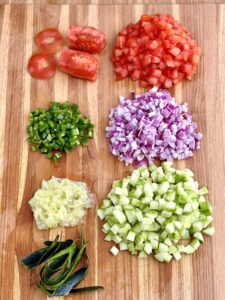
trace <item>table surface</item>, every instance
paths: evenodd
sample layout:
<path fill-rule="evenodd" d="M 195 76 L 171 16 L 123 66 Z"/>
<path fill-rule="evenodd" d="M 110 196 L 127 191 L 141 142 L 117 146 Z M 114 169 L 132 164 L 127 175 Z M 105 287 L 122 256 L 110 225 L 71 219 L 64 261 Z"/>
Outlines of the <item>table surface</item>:
<path fill-rule="evenodd" d="M 0 117 L 1 121 L 0 142 L 0 273 L 0 300 L 43 300 L 48 299 L 34 284 L 34 273 L 26 270 L 18 263 L 18 259 L 41 246 L 44 241 L 62 232 L 64 237 L 77 238 L 79 228 L 56 229 L 48 231 L 40 231 L 36 228 L 28 202 L 40 185 L 42 180 L 55 176 L 85 181 L 96 196 L 96 207 L 106 195 L 114 179 L 121 178 L 130 172 L 133 168 L 127 167 L 110 154 L 106 143 L 104 129 L 106 125 L 109 109 L 118 104 L 118 95 L 128 96 L 131 90 L 142 91 L 136 82 L 128 80 L 116 82 L 114 77 L 111 56 L 115 35 L 127 23 L 137 21 L 142 13 L 169 13 L 188 27 L 203 49 L 203 55 L 196 75 L 191 82 L 184 82 L 176 86 L 172 92 L 176 97 L 178 102 L 188 102 L 190 111 L 204 135 L 201 148 L 191 159 L 176 162 L 175 166 L 180 168 L 187 167 L 192 169 L 201 185 L 208 185 L 210 192 L 210 198 L 214 211 L 214 222 L 216 233 L 212 238 L 206 238 L 205 243 L 193 256 L 184 256 L 180 262 L 174 261 L 168 264 L 159 263 L 152 258 L 139 259 L 126 253 L 121 253 L 115 258 L 109 252 L 110 244 L 102 240 L 101 223 L 97 218 L 95 208 L 89 210 L 85 224 L 80 227 L 89 243 L 88 250 L 90 261 L 89 273 L 82 285 L 103 285 L 106 289 L 99 293 L 65 297 L 65 299 L 100 300 L 146 300 L 150 299 L 185 300 L 191 299 L 208 300 L 223 300 L 225 292 L 225 163 L 225 124 L 224 120 L 225 106 L 225 78 L 224 74 L 225 60 L 225 6 L 217 4 L 199 5 L 162 5 L 158 4 L 148 5 L 47 5 L 41 4 L 0 5 Z M 101 63 L 101 70 L 98 80 L 94 83 L 78 80 L 59 72 L 50 81 L 39 81 L 31 78 L 26 70 L 27 61 L 32 52 L 36 50 L 33 40 L 34 34 L 46 27 L 57 27 L 65 34 L 71 23 L 92 25 L 105 31 L 108 43 L 106 49 L 99 56 Z M 55 165 L 38 153 L 32 153 L 26 139 L 26 126 L 29 112 L 37 107 L 47 107 L 49 100 L 63 101 L 68 99 L 79 104 L 81 111 L 89 116 L 96 125 L 95 136 L 88 147 L 78 148 Z M 113 3 L 119 2 L 110 0 L 104 2 Z M 132 1 L 119 1 L 125 3 L 132 3 Z"/>

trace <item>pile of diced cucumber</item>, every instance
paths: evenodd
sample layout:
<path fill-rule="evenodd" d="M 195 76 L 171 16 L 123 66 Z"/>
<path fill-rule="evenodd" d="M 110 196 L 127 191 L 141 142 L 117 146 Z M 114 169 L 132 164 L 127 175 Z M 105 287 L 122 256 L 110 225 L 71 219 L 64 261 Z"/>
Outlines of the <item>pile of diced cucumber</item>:
<path fill-rule="evenodd" d="M 148 168 L 144 166 L 133 171 L 132 175 L 120 180 L 113 181 L 113 188 L 97 211 L 98 216 L 102 220 L 106 220 L 102 230 L 105 234 L 105 240 L 114 242 L 118 245 L 111 248 L 112 254 L 117 255 L 120 250 L 128 250 L 134 255 L 139 254 L 139 257 L 145 257 L 154 252 L 154 257 L 161 262 L 169 262 L 173 257 L 178 261 L 181 257 L 182 253 L 189 254 L 193 253 L 203 243 L 204 239 L 202 233 L 211 236 L 214 232 L 214 228 L 210 225 L 213 219 L 211 205 L 203 196 L 208 193 L 207 187 L 199 188 L 198 182 L 194 180 L 192 171 L 188 169 L 178 170 L 172 167 L 172 163 L 165 162 L 160 166 L 153 165 Z"/>

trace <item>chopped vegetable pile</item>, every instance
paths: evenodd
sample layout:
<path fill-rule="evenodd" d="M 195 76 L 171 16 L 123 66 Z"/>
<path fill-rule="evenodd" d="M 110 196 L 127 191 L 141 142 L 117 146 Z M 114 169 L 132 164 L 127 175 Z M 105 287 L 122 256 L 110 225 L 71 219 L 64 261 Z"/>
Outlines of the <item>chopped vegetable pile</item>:
<path fill-rule="evenodd" d="M 192 121 L 192 117 L 187 111 L 187 104 L 179 105 L 171 96 L 167 90 L 157 90 L 156 86 L 148 92 L 141 95 L 132 94 L 132 99 L 126 99 L 120 96 L 120 104 L 111 110 L 109 117 L 109 124 L 106 128 L 106 133 L 112 154 L 116 156 L 127 164 L 132 163 L 136 165 L 151 164 L 154 159 L 166 160 L 171 161 L 174 159 L 183 159 L 193 156 L 193 150 L 200 148 L 200 141 L 202 134 L 197 132 L 197 124 Z"/>
<path fill-rule="evenodd" d="M 197 250 L 204 240 L 202 233 L 211 236 L 214 232 L 214 228 L 209 225 L 213 221 L 211 204 L 203 196 L 208 193 L 207 187 L 199 188 L 198 182 L 194 181 L 193 174 L 189 169 L 179 170 L 173 168 L 171 163 L 165 162 L 159 167 L 153 165 L 150 167 L 143 166 L 138 169 L 133 171 L 132 175 L 120 180 L 114 181 L 112 190 L 106 197 L 97 213 L 101 220 L 105 220 L 102 231 L 106 234 L 105 241 L 113 241 L 120 247 L 112 246 L 111 251 L 114 255 L 118 254 L 119 250 L 128 250 L 134 255 L 139 254 L 140 257 L 145 257 L 153 252 L 156 259 L 161 262 L 169 262 L 173 257 L 178 261 L 181 257 L 182 253 L 190 254 Z M 182 244 L 183 240 L 187 240 L 186 245 Z"/>
<path fill-rule="evenodd" d="M 93 197 L 89 192 L 87 187 L 85 183 L 72 181 L 68 179 L 61 179 L 53 177 L 48 181 L 43 180 L 41 189 L 37 190 L 34 196 L 29 202 L 33 211 L 34 215 L 37 225 L 40 230 L 54 228 L 58 226 L 74 226 L 79 224 L 83 221 L 86 211 L 86 209 L 92 207 L 94 202 Z"/>
<path fill-rule="evenodd" d="M 20 260 L 27 269 L 33 269 L 41 265 L 42 265 L 40 272 L 40 282 L 38 286 L 42 291 L 50 297 L 61 296 L 99 290 L 105 289 L 101 286 L 93 286 L 81 288 L 75 288 L 85 277 L 88 270 L 88 266 L 82 267 L 75 271 L 75 269 L 82 258 L 84 257 L 87 265 L 88 258 L 86 254 L 86 247 L 88 242 L 81 240 L 81 244 L 80 248 L 74 240 L 59 241 L 59 237 L 58 235 L 54 241 L 47 241 L 44 243 L 46 247 L 38 250 L 25 257 Z"/>
<path fill-rule="evenodd" d="M 28 135 L 28 140 L 32 145 L 32 151 L 37 151 L 37 150 L 46 155 L 46 157 L 55 161 L 59 160 L 62 156 L 62 152 L 70 152 L 75 146 L 87 144 L 88 139 L 92 138 L 94 126 L 88 118 L 81 116 L 78 106 L 69 102 L 62 103 L 56 102 L 50 102 L 50 106 L 49 109 L 39 108 L 32 112 L 31 112 L 27 129 Z"/>
<path fill-rule="evenodd" d="M 134 80 L 139 80 L 140 87 L 159 86 L 167 88 L 171 88 L 173 84 L 176 84 L 184 78 L 191 79 L 192 75 L 196 72 L 196 68 L 199 61 L 201 51 L 195 40 L 191 38 L 188 30 L 182 25 L 175 21 L 173 17 L 169 15 L 162 15 L 158 14 L 154 15 L 143 15 L 139 21 L 135 24 L 129 24 L 118 34 L 115 45 L 115 49 L 113 59 L 117 81 L 129 77 Z"/>

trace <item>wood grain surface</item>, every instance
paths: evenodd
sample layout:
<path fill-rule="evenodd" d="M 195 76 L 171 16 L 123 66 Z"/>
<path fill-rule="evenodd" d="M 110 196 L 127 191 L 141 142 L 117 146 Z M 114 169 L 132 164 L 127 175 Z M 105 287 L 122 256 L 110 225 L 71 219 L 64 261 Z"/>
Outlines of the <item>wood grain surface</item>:
<path fill-rule="evenodd" d="M 35 273 L 26 270 L 18 263 L 18 259 L 41 246 L 46 239 L 55 237 L 56 233 L 63 232 L 63 237 L 78 238 L 78 228 L 56 229 L 48 231 L 37 231 L 28 202 L 40 185 L 42 180 L 55 176 L 85 181 L 96 196 L 96 207 L 108 192 L 114 179 L 121 178 L 131 171 L 109 153 L 105 138 L 105 129 L 109 109 L 118 104 L 118 95 L 128 96 L 130 91 L 134 89 L 141 92 L 137 83 L 127 80 L 115 82 L 112 65 L 110 61 L 115 35 L 127 23 L 137 21 L 142 13 L 170 13 L 188 27 L 203 49 L 203 55 L 196 75 L 192 81 L 179 84 L 173 91 L 179 102 L 188 102 L 190 110 L 204 135 L 201 148 L 191 159 L 177 162 L 176 167 L 187 167 L 192 169 L 201 185 L 205 184 L 209 187 L 216 232 L 212 238 L 206 238 L 204 245 L 192 256 L 184 256 L 180 262 L 173 261 L 168 265 L 156 262 L 153 258 L 139 259 L 126 253 L 120 253 L 116 258 L 109 254 L 110 243 L 103 241 L 103 234 L 100 230 L 102 224 L 96 217 L 96 208 L 90 209 L 85 224 L 81 226 L 85 236 L 90 242 L 88 248 L 90 259 L 89 273 L 82 285 L 104 285 L 105 291 L 78 296 L 68 296 L 64 299 L 102 300 L 225 300 L 225 124 L 224 120 L 225 104 L 225 5 L 219 5 L 79 5 L 36 5 L 26 4 L 16 5 L 0 5 L 0 118 L 1 122 L 0 143 L 0 300 L 46 300 L 47 298 L 35 285 Z M 27 61 L 32 52 L 36 50 L 33 40 L 33 35 L 45 27 L 58 27 L 65 34 L 71 23 L 95 26 L 105 31 L 108 43 L 103 53 L 99 55 L 101 62 L 101 70 L 98 80 L 94 83 L 78 80 L 59 72 L 50 81 L 39 81 L 31 78 L 26 70 Z M 82 113 L 87 114 L 96 125 L 94 140 L 90 142 L 88 147 L 78 148 L 55 165 L 38 153 L 32 153 L 26 139 L 27 118 L 30 111 L 38 107 L 47 107 L 49 100 L 62 101 L 68 100 L 79 104 Z"/>
<path fill-rule="evenodd" d="M 198 4 L 202 5 L 213 4 L 224 4 L 225 0 L 150 0 L 152 1 L 146 0 L 0 0 L 0 4 L 9 4 L 7 3 L 16 4 L 58 4 L 56 5 L 71 4 L 89 5 L 98 4 L 104 5 L 113 4 L 121 5 L 134 4 L 149 4 L 151 1 L 151 4 L 161 4 L 159 5 L 168 4 Z"/>

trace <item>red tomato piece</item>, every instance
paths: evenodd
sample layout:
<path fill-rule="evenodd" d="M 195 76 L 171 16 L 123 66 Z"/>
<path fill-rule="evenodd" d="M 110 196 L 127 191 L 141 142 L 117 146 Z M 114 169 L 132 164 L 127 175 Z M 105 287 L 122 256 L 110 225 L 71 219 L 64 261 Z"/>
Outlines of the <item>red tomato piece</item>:
<path fill-rule="evenodd" d="M 75 77 L 89 80 L 94 81 L 96 80 L 99 69 L 99 61 L 97 58 L 90 54 L 85 52 L 72 50 L 70 49 L 65 49 L 61 52 L 58 63 L 59 69 L 59 70 Z"/>
<path fill-rule="evenodd" d="M 153 86 L 157 86 L 159 81 L 158 78 L 154 77 L 149 77 L 148 80 L 149 84 Z"/>
<path fill-rule="evenodd" d="M 63 37 L 60 32 L 56 29 L 52 28 L 48 28 L 38 33 L 35 37 L 35 41 L 39 50 L 41 53 L 54 54 L 62 48 L 64 43 Z"/>
<path fill-rule="evenodd" d="M 171 56 L 169 55 L 165 55 L 164 57 L 164 61 L 167 67 L 174 67 L 174 62 Z"/>
<path fill-rule="evenodd" d="M 51 55 L 43 53 L 36 53 L 30 57 L 28 64 L 28 71 L 32 77 L 36 78 L 37 79 L 48 79 L 52 77 L 55 73 L 57 68 L 57 63 L 54 57 Z"/>
<path fill-rule="evenodd" d="M 173 47 L 173 48 L 169 50 L 170 54 L 173 54 L 171 55 L 175 56 L 179 55 L 181 51 L 180 50 L 178 47 Z"/>
<path fill-rule="evenodd" d="M 85 51 L 85 52 L 94 53 L 98 53 L 102 51 L 106 45 L 106 41 L 104 33 L 97 29 L 93 27 L 88 26 L 84 27 L 77 25 L 71 25 L 69 29 L 68 36 L 68 40 L 69 48 L 76 50 Z"/>
<path fill-rule="evenodd" d="M 126 38 L 123 36 L 121 36 L 119 35 L 116 40 L 116 48 L 124 49 L 123 48 L 125 47 L 126 42 Z"/>
<path fill-rule="evenodd" d="M 141 71 L 137 69 L 135 69 L 131 74 L 131 76 L 130 74 L 131 79 L 135 80 L 139 80 L 140 79 Z"/>

